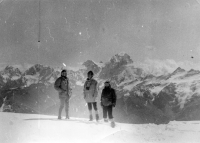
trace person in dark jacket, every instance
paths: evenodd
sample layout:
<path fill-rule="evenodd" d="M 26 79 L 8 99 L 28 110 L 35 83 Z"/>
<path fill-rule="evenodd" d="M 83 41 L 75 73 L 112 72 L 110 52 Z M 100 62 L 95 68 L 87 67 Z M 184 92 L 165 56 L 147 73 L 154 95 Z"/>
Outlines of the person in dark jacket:
<path fill-rule="evenodd" d="M 97 101 L 98 91 L 98 86 L 97 86 L 98 84 L 96 80 L 94 78 L 93 80 L 93 75 L 94 75 L 92 71 L 89 71 L 88 73 L 88 77 L 84 85 L 83 92 L 85 101 L 87 102 L 89 113 L 90 114 L 89 117 L 89 121 L 92 121 L 93 120 L 92 111 L 92 107 L 94 108 L 96 116 L 96 121 L 100 120 L 99 119 L 99 116 L 97 107 L 97 103 L 96 99 Z"/>
<path fill-rule="evenodd" d="M 111 125 L 114 126 L 115 124 L 113 118 L 113 116 L 112 111 L 114 106 L 115 108 L 116 103 L 116 99 L 117 99 L 115 91 L 113 88 L 112 89 L 109 81 L 106 81 L 104 84 L 104 89 L 102 90 L 101 99 L 101 105 L 103 109 L 103 117 L 105 122 L 108 122 L 107 115 L 107 113 L 110 121 L 111 121 Z"/>
<path fill-rule="evenodd" d="M 71 89 L 69 85 L 69 79 L 67 77 L 67 72 L 66 70 L 62 70 L 61 75 L 55 82 L 54 87 L 58 92 L 59 94 L 60 104 L 58 116 L 58 119 L 61 119 L 61 114 L 64 107 L 65 105 L 66 119 L 69 119 L 69 101 L 70 97 Z"/>

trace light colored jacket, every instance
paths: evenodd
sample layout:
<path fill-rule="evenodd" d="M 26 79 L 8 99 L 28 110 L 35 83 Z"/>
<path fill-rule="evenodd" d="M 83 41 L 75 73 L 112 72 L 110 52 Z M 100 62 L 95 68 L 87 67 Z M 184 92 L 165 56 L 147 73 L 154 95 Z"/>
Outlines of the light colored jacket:
<path fill-rule="evenodd" d="M 98 85 L 97 81 L 94 79 L 87 80 L 89 79 L 87 79 L 84 85 L 83 94 L 84 94 L 84 98 L 87 103 L 90 102 L 96 102 L 96 101 L 98 94 L 98 89 L 97 85 Z"/>
<path fill-rule="evenodd" d="M 55 81 L 54 88 L 58 91 L 59 95 L 59 98 L 63 98 L 70 97 L 70 95 L 71 89 L 69 85 L 69 81 L 67 77 L 66 78 L 62 77 L 60 77 Z"/>

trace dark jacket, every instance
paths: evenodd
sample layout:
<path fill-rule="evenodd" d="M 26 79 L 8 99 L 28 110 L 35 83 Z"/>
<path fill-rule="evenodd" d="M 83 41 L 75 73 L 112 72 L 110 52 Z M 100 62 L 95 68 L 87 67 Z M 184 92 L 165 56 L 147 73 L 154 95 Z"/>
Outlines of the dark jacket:
<path fill-rule="evenodd" d="M 105 87 L 102 91 L 101 98 L 101 104 L 104 106 L 108 106 L 112 105 L 115 106 L 116 104 L 116 98 L 117 100 L 116 94 L 114 89 L 110 87 L 106 88 Z"/>
<path fill-rule="evenodd" d="M 59 97 L 61 98 L 65 98 L 66 96 L 70 96 L 70 93 L 71 89 L 69 85 L 69 81 L 67 77 L 62 77 L 62 76 L 58 78 L 55 82 L 54 87 L 59 93 Z"/>

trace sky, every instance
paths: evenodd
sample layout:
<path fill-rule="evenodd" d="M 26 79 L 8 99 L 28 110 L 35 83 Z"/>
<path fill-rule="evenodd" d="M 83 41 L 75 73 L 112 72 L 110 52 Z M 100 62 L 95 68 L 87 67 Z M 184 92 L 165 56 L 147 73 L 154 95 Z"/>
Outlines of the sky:
<path fill-rule="evenodd" d="M 121 52 L 125 52 L 130 55 L 133 61 L 140 62 L 144 61 L 148 59 L 155 60 L 172 60 L 176 62 L 182 62 L 199 63 L 200 57 L 200 0 L 0 0 L 0 63 L 9 64 L 34 64 L 38 63 L 53 66 L 58 66 L 64 63 L 69 66 L 76 66 L 89 59 L 93 60 L 97 62 L 101 61 L 106 62 L 114 55 Z"/>

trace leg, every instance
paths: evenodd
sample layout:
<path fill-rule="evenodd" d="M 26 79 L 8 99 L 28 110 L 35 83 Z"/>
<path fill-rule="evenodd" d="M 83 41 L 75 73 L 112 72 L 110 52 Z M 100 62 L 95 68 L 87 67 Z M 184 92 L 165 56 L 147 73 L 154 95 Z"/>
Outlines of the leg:
<path fill-rule="evenodd" d="M 99 116 L 97 106 L 97 102 L 93 102 L 93 107 L 95 111 L 96 115 L 96 120 L 98 121 L 99 120 Z"/>
<path fill-rule="evenodd" d="M 65 106 L 66 118 L 69 119 L 69 98 L 68 96 L 65 100 Z"/>
<path fill-rule="evenodd" d="M 108 111 L 107 109 L 108 113 L 109 119 L 110 120 L 112 121 L 113 117 L 112 112 L 112 106 L 109 106 L 107 107 Z"/>
<path fill-rule="evenodd" d="M 92 105 L 93 103 L 93 107 L 95 111 L 98 111 L 97 106 L 97 102 L 93 102 Z"/>
<path fill-rule="evenodd" d="M 109 121 L 107 119 L 107 115 L 108 109 L 107 111 L 107 106 L 103 106 L 103 117 L 105 122 Z"/>
<path fill-rule="evenodd" d="M 93 120 L 92 113 L 92 103 L 87 103 L 88 105 L 89 115 L 90 113 L 89 117 L 91 122 Z"/>
<path fill-rule="evenodd" d="M 61 118 L 62 109 L 64 108 L 64 101 L 65 103 L 64 99 L 60 98 L 60 105 L 59 110 L 58 119 L 62 119 Z"/>
<path fill-rule="evenodd" d="M 108 106 L 108 113 L 109 119 L 111 122 L 111 127 L 115 127 L 115 123 L 113 119 L 112 110 L 113 109 L 112 106 Z"/>
<path fill-rule="evenodd" d="M 92 109 L 92 103 L 87 103 L 88 107 L 88 110 L 91 111 Z"/>

